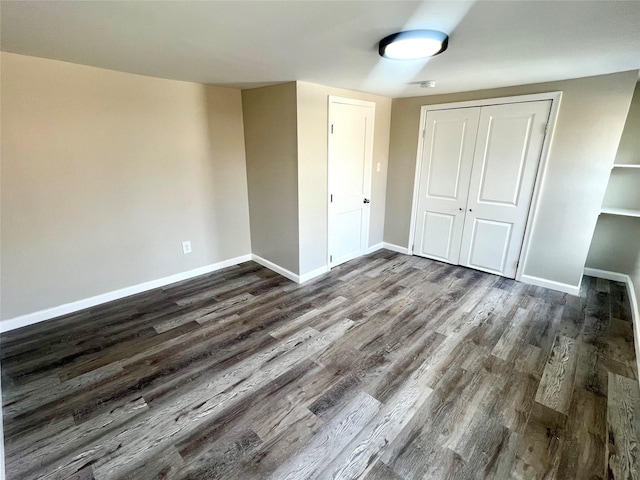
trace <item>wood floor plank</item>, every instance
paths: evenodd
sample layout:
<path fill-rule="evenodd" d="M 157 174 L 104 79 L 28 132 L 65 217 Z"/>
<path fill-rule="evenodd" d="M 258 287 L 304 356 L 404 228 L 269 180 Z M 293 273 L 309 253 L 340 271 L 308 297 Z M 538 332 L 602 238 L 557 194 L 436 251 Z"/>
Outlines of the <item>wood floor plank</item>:
<path fill-rule="evenodd" d="M 559 479 L 638 478 L 638 414 L 640 403 L 629 299 L 624 284 L 585 276 L 578 297 L 440 262 L 381 250 L 334 268 L 326 274 L 300 286 L 252 261 L 0 335 L 7 479 L 194 479 L 248 480 L 286 477 L 384 480 L 433 479 Z"/>
<path fill-rule="evenodd" d="M 429 376 L 429 362 L 424 362 L 410 376 L 401 388 L 391 397 L 371 420 L 340 453 L 324 469 L 318 478 L 323 479 L 358 478 L 364 476 L 373 467 L 373 463 L 380 458 L 386 445 L 394 441 L 397 436 L 410 421 L 417 410 L 429 397 L 431 390 L 428 386 Z"/>
<path fill-rule="evenodd" d="M 568 414 L 565 438 L 561 448 L 561 459 L 558 471 L 558 478 L 606 478 L 605 474 L 606 466 L 608 377 L 606 366 L 606 359 L 609 351 L 604 338 L 597 341 L 586 341 L 581 335 L 577 341 L 579 351 L 572 399 Z"/>
<path fill-rule="evenodd" d="M 18 442 L 14 445 L 8 445 L 7 452 L 12 452 L 6 467 L 16 474 L 17 478 L 41 478 L 34 466 L 28 459 L 38 457 L 39 468 L 46 466 L 47 473 L 42 478 L 62 478 L 75 473 L 91 465 L 96 459 L 117 451 L 120 445 L 111 445 L 104 441 L 105 435 L 121 427 L 132 419 L 137 419 L 149 410 L 143 399 L 138 400 L 94 419 L 89 423 L 79 426 L 74 426 L 42 439 L 37 442 Z M 78 450 L 82 450 L 86 444 L 92 444 L 92 448 L 84 450 L 82 454 L 77 454 Z"/>
<path fill-rule="evenodd" d="M 161 344 L 177 335 L 180 335 L 201 328 L 197 322 L 190 320 L 190 321 L 175 328 L 176 332 L 170 332 L 166 331 L 156 335 L 151 335 L 142 339 L 136 338 L 118 345 L 108 352 L 94 354 L 75 360 L 71 363 L 63 368 L 59 373 L 61 380 L 67 380 L 86 373 L 114 362 L 125 359 L 129 356 L 133 345 L 143 350 L 149 347 Z"/>
<path fill-rule="evenodd" d="M 453 413 L 456 407 L 457 401 L 474 374 L 464 372 L 460 369 L 450 369 L 445 375 L 446 380 L 440 388 L 435 389 L 425 403 L 418 410 L 411 421 L 389 446 L 382 455 L 381 460 L 404 478 L 430 478 L 438 478 L 438 472 L 443 468 L 450 468 L 457 469 L 463 461 L 459 455 L 441 446 L 439 437 L 443 432 L 452 428 L 456 420 Z M 441 460 L 446 460 L 446 467 L 441 464 Z"/>
<path fill-rule="evenodd" d="M 495 399 L 495 395 L 500 389 L 496 382 L 499 378 L 485 368 L 475 373 L 458 398 L 452 414 L 456 421 L 440 435 L 440 443 L 446 448 L 458 454 L 464 459 L 464 452 L 468 453 L 468 443 L 474 443 L 479 439 L 471 434 L 477 421 L 484 422 L 483 413 Z"/>
<path fill-rule="evenodd" d="M 28 428 L 52 417 L 62 415 L 72 411 L 74 416 L 91 414 L 92 412 L 112 408 L 112 404 L 115 399 L 117 405 L 125 403 L 131 398 L 139 397 L 143 388 L 149 389 L 146 394 L 147 401 L 155 401 L 167 390 L 173 391 L 185 381 L 174 375 L 168 378 L 164 373 L 168 367 L 168 374 L 175 370 L 176 363 L 162 364 L 161 359 L 171 358 L 171 362 L 181 362 L 181 355 L 188 354 L 189 350 L 184 343 L 208 337 L 207 333 L 220 331 L 215 324 L 184 335 L 178 335 L 167 341 L 153 346 L 111 365 L 120 368 L 115 374 L 103 379 L 97 375 L 79 383 L 79 376 L 65 382 L 52 391 L 43 392 L 45 400 L 41 403 L 35 398 L 22 404 L 24 411 L 12 418 L 18 422 L 13 422 L 8 428 L 15 429 Z M 211 362 L 205 362 L 201 368 L 190 357 L 185 363 L 190 367 L 187 379 L 192 385 L 198 375 L 211 367 Z M 234 334 L 229 341 L 235 343 L 231 353 L 237 361 L 247 356 L 236 348 L 244 346 Z M 216 341 L 204 346 L 208 349 L 215 347 L 219 353 L 224 353 L 224 335 L 220 340 L 216 336 Z M 276 341 L 271 337 L 266 337 L 267 341 L 257 345 L 263 348 Z M 150 361 L 158 366 L 147 373 Z M 228 326 L 222 322 L 218 324 L 223 330 Z M 134 368 L 136 364 L 142 362 L 143 368 Z M 102 371 L 105 367 L 99 367 L 94 373 Z M 156 380 L 161 382 L 159 386 L 155 387 Z"/>
<path fill-rule="evenodd" d="M 269 334 L 277 338 L 283 338 L 287 335 L 308 324 L 312 320 L 317 318 L 318 316 L 339 311 L 341 305 L 348 300 L 344 297 L 338 296 L 320 308 L 313 309 L 281 326 L 275 330 L 271 331 Z"/>
<path fill-rule="evenodd" d="M 533 317 L 533 312 L 526 309 L 518 308 L 515 314 L 507 325 L 503 334 L 491 352 L 495 356 L 503 360 L 511 360 L 515 358 L 520 350 L 524 345 L 524 339 L 531 325 L 530 321 Z"/>
<path fill-rule="evenodd" d="M 527 425 L 523 433 L 518 452 L 518 458 L 522 460 L 525 470 L 532 470 L 531 474 L 535 474 L 535 478 L 558 478 L 557 474 L 560 464 L 563 444 L 565 440 L 565 433 L 567 417 L 555 410 L 535 402 L 532 408 Z"/>
<path fill-rule="evenodd" d="M 587 341 L 597 341 L 605 336 L 611 319 L 610 312 L 610 299 L 609 294 L 591 289 L 587 297 L 587 302 L 585 312 L 585 319 L 582 334 Z"/>
<path fill-rule="evenodd" d="M 220 438 L 204 447 L 200 454 L 188 459 L 181 473 L 183 478 L 192 479 L 220 479 L 229 478 L 228 473 L 236 463 L 255 449 L 260 443 L 259 437 L 251 430 L 235 429 L 224 433 Z"/>
<path fill-rule="evenodd" d="M 475 440 L 467 442 L 462 454 L 458 453 L 464 460 L 463 472 L 461 477 L 468 478 L 491 469 L 492 463 L 496 461 L 495 458 L 500 456 L 503 450 L 504 445 L 507 444 L 510 436 L 510 430 L 503 425 L 498 418 L 489 416 L 479 421 L 476 421 L 472 431 L 468 436 Z"/>
<path fill-rule="evenodd" d="M 180 472 L 185 463 L 175 447 L 170 446 L 162 451 L 146 460 L 144 464 L 137 468 L 131 471 L 122 478 L 125 480 L 149 480 L 160 479 L 167 480 L 179 478 L 182 476 Z"/>
<path fill-rule="evenodd" d="M 201 463 L 201 457 L 208 457 L 211 450 L 216 450 L 219 445 L 229 443 L 228 436 L 236 440 L 236 435 L 239 431 L 244 439 L 255 439 L 251 432 L 255 433 L 258 437 L 255 441 L 257 446 L 263 439 L 256 431 L 256 425 L 261 425 L 258 420 L 272 412 L 269 400 L 278 397 L 284 392 L 295 392 L 295 381 L 300 378 L 305 378 L 317 372 L 317 367 L 311 360 L 307 359 L 284 371 L 278 376 L 257 389 L 252 395 L 246 395 L 234 402 L 229 403 L 220 411 L 208 416 L 201 421 L 197 429 L 191 429 L 185 432 L 174 444 L 187 463 Z M 283 423 L 295 423 L 296 418 L 288 418 L 297 414 L 294 407 L 288 410 L 289 414 L 278 423 L 274 423 L 277 429 L 281 429 Z M 282 410 L 287 411 L 287 406 L 282 404 Z"/>
<path fill-rule="evenodd" d="M 532 473 L 527 471 L 530 467 L 517 457 L 517 453 L 521 438 L 520 434 L 511 430 L 507 430 L 504 437 L 500 437 L 500 442 L 488 460 L 481 471 L 469 472 L 471 477 L 482 478 L 486 478 L 505 479 L 509 478 L 520 479 L 535 478 Z"/>
<path fill-rule="evenodd" d="M 304 407 L 304 403 L 314 396 L 315 392 L 299 388 L 298 381 L 303 382 L 315 378 L 321 368 L 308 359 L 262 387 L 254 394 L 232 404 L 222 412 L 208 420 L 199 428 L 176 444 L 184 460 L 187 477 L 204 476 L 211 478 L 212 471 L 222 478 L 242 477 L 249 471 L 266 476 L 287 458 L 303 439 L 308 438 L 322 426 L 322 422 Z M 272 450 L 277 442 L 277 450 Z M 289 441 L 288 435 L 294 435 Z"/>
<path fill-rule="evenodd" d="M 568 296 L 562 311 L 562 315 L 558 325 L 557 333 L 570 338 L 577 338 L 582 331 L 585 318 L 585 310 L 586 306 L 583 298 L 575 296 Z"/>
<path fill-rule="evenodd" d="M 611 315 L 612 318 L 614 318 L 629 322 L 632 320 L 631 307 L 628 295 L 626 284 L 621 282 L 610 282 Z"/>
<path fill-rule="evenodd" d="M 285 428 L 271 432 L 268 436 L 263 439 L 263 443 L 250 452 L 226 472 L 226 478 L 256 478 L 264 479 L 269 477 L 273 472 L 303 447 L 309 440 L 324 425 L 317 417 L 307 410 L 307 414 Z"/>
<path fill-rule="evenodd" d="M 519 372 L 534 377 L 539 381 L 543 373 L 548 355 L 539 348 L 531 345 L 524 345 L 515 361 L 515 369 Z"/>
<path fill-rule="evenodd" d="M 364 480 L 404 480 L 389 467 L 378 460 L 369 471 L 364 478 Z"/>
<path fill-rule="evenodd" d="M 509 381 L 501 395 L 506 400 L 502 402 L 500 410 L 500 415 L 503 424 L 511 431 L 521 434 L 524 430 L 534 403 L 535 395 L 540 382 L 538 378 L 532 375 L 523 375 L 516 370 L 509 377 Z"/>
<path fill-rule="evenodd" d="M 143 461 L 146 456 L 154 454 L 164 446 L 179 441 L 183 436 L 195 431 L 205 419 L 222 411 L 233 402 L 250 394 L 297 363 L 317 351 L 326 348 L 331 342 L 342 335 L 353 323 L 347 320 L 330 331 L 320 334 L 305 328 L 297 337 L 290 337 L 275 348 L 254 357 L 240 367 L 232 369 L 209 381 L 198 389 L 185 396 L 181 405 L 171 404 L 153 411 L 136 428 L 121 433 L 110 439 L 107 444 L 114 448 L 118 446 L 118 454 L 104 456 L 93 465 L 97 476 L 106 471 L 113 475 L 122 474 Z"/>
<path fill-rule="evenodd" d="M 605 478 L 607 430 L 606 414 L 607 408 L 607 398 L 585 390 L 574 393 L 568 416 L 565 438 L 561 450 L 561 458 L 558 471 L 558 478 L 585 478 L 596 479 Z"/>
<path fill-rule="evenodd" d="M 637 363 L 633 361 L 634 357 L 634 337 L 633 326 L 631 322 L 626 321 L 615 318 L 611 318 L 605 342 L 606 342 L 608 353 L 606 360 L 607 365 L 610 370 L 630 378 L 638 378 Z"/>
<path fill-rule="evenodd" d="M 550 356 L 544 371 L 535 399 L 539 403 L 566 415 L 568 412 L 572 393 L 578 354 L 578 349 L 574 340 L 564 336 L 557 336 Z"/>
<path fill-rule="evenodd" d="M 279 467 L 269 478 L 275 480 L 298 480 L 318 478 L 318 473 L 321 468 L 339 454 L 349 443 L 367 424 L 376 414 L 380 408 L 381 404 L 368 394 L 361 392 L 344 407 L 325 427 L 318 431 L 302 449 Z"/>
<path fill-rule="evenodd" d="M 609 397 L 607 412 L 608 438 L 608 463 L 607 468 L 608 478 L 617 479 L 640 479 L 640 406 L 639 387 L 637 381 L 610 372 L 608 385 Z"/>

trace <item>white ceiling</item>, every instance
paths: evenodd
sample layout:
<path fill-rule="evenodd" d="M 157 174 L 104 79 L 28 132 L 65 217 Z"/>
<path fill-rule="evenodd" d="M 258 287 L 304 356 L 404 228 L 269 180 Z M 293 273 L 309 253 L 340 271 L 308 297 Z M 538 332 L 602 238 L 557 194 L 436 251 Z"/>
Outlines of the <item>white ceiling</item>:
<path fill-rule="evenodd" d="M 245 88 L 284 81 L 299 80 L 396 97 L 465 91 L 554 80 L 640 69 L 640 1 L 319 1 L 232 1 L 137 2 L 133 1 L 1 1 L 1 50 L 152 76 Z M 385 36 L 402 29 L 434 28 L 450 34 L 449 49 L 428 61 L 394 61 L 379 58 L 376 43 Z M 435 89 L 422 89 L 415 83 L 426 80 L 437 80 Z"/>

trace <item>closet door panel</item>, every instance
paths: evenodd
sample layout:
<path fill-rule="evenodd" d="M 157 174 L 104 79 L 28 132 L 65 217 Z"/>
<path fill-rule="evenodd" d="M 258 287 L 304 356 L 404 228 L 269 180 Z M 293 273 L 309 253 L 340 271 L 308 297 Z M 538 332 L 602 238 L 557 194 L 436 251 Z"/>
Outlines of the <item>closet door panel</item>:
<path fill-rule="evenodd" d="M 471 226 L 465 225 L 465 229 L 471 228 L 471 244 L 474 248 L 470 249 L 469 253 L 468 266 L 478 269 L 494 272 L 500 272 L 504 271 L 508 253 L 509 241 L 511 237 L 512 223 L 489 220 L 470 216 Z"/>
<path fill-rule="evenodd" d="M 551 101 L 539 101 L 482 107 L 480 117 L 470 184 L 459 264 L 509 277 L 514 278 L 520 253 L 545 133 Z"/>
<path fill-rule="evenodd" d="M 452 254 L 451 249 L 454 248 L 454 229 L 458 220 L 456 215 L 445 214 L 429 211 L 425 211 L 421 230 L 422 234 L 419 243 L 420 247 L 420 251 L 423 255 L 444 260 L 453 263 L 451 260 Z"/>
<path fill-rule="evenodd" d="M 517 206 L 520 199 L 520 191 L 522 184 L 527 158 L 528 139 L 531 129 L 532 118 L 530 116 L 510 118 L 499 117 L 495 113 L 490 116 L 486 114 L 484 119 L 488 124 L 485 132 L 486 136 L 479 139 L 479 146 L 483 149 L 478 152 L 482 154 L 476 157 L 481 163 L 476 170 L 477 198 L 477 203 Z"/>
<path fill-rule="evenodd" d="M 422 165 L 419 180 L 416 225 L 414 237 L 414 254 L 447 262 L 458 264 L 472 164 L 480 110 L 478 107 L 427 112 L 426 121 Z"/>

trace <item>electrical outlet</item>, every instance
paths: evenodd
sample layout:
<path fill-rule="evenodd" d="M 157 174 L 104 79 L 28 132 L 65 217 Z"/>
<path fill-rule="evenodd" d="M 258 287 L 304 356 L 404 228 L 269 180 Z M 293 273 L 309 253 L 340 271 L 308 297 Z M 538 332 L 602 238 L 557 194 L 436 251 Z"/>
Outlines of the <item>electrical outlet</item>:
<path fill-rule="evenodd" d="M 182 244 L 183 253 L 186 254 L 188 254 L 192 252 L 191 242 L 189 241 L 183 241 Z"/>

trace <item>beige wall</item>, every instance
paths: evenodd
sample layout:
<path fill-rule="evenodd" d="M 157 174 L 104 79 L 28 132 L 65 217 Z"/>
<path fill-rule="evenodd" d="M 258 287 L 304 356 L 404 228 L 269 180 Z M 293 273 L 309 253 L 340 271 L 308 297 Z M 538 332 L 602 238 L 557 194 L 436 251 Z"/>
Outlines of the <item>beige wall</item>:
<path fill-rule="evenodd" d="M 238 90 L 147 77 L 2 52 L 1 56 L 2 148 L 1 199 L 2 320 L 171 275 L 250 253 L 249 224 L 241 100 Z M 184 256 L 181 247 L 182 240 L 192 241 L 193 253 Z"/>
<path fill-rule="evenodd" d="M 640 81 L 635 86 L 632 103 L 626 121 L 623 133 L 617 152 L 615 163 L 622 164 L 640 164 Z"/>
<path fill-rule="evenodd" d="M 421 105 L 455 102 L 557 91 L 563 92 L 558 119 L 541 194 L 538 215 L 532 231 L 529 257 L 524 274 L 571 286 L 579 284 L 612 163 L 614 159 L 638 73 L 631 71 L 617 74 L 457 94 L 393 99 L 385 229 L 385 241 L 405 247 L 409 244 L 409 229 Z"/>
<path fill-rule="evenodd" d="M 372 199 L 369 244 L 373 245 L 382 242 L 383 235 L 391 104 L 388 98 L 303 82 L 293 82 L 242 91 L 250 207 L 252 248 L 254 253 L 296 274 L 302 275 L 327 265 L 327 128 L 328 96 L 333 95 L 376 102 L 372 184 Z M 381 173 L 375 173 L 375 163 L 381 163 Z"/>
<path fill-rule="evenodd" d="M 386 186 L 391 108 L 391 99 L 384 97 L 303 82 L 297 82 L 298 130 L 298 173 L 300 242 L 300 273 L 304 274 L 327 265 L 327 199 L 328 95 L 375 102 L 375 108 L 370 227 L 369 232 L 369 247 L 381 243 L 383 239 L 385 208 Z M 376 163 L 381 165 L 380 172 L 376 172 Z"/>
<path fill-rule="evenodd" d="M 282 84 L 242 91 L 242 98 L 245 138 L 248 187 L 251 229 L 252 252 L 267 260 L 296 274 L 299 272 L 298 207 L 298 186 L 296 114 L 296 82 Z"/>
<path fill-rule="evenodd" d="M 579 279 L 637 75 L 635 72 L 461 94 L 390 100 L 383 97 L 302 82 L 295 82 L 243 91 L 146 77 L 2 52 L 2 144 L 2 237 L 2 319 L 7 319 L 247 254 L 251 251 L 295 273 L 304 274 L 326 265 L 327 97 L 333 95 L 376 102 L 376 114 L 369 246 L 385 241 L 407 247 L 420 109 L 422 105 L 562 90 L 563 96 L 526 274 L 575 286 Z M 636 150 L 637 135 L 624 134 L 617 157 L 620 162 L 625 149 Z M 192 240 L 193 254 L 182 255 L 181 241 Z M 640 260 L 629 271 L 640 286 Z M 612 241 L 596 232 L 596 245 Z M 632 253 L 619 256 L 626 265 Z"/>

